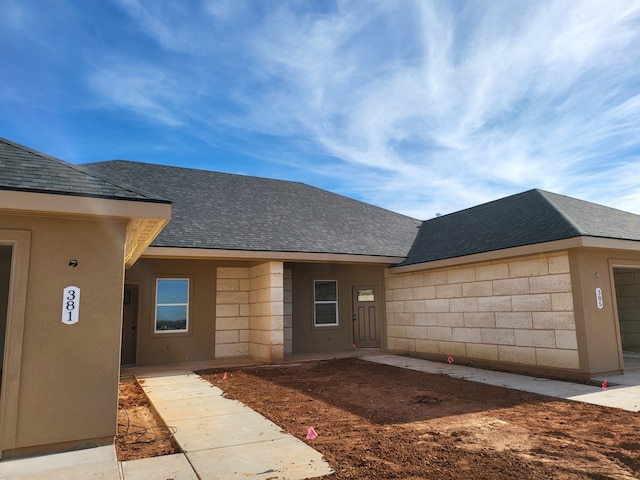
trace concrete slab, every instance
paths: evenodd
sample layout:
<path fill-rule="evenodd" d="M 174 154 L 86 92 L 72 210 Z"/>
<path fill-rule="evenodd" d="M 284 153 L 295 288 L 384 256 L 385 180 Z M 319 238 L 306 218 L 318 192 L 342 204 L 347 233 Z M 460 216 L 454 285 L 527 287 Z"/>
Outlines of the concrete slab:
<path fill-rule="evenodd" d="M 193 467 L 198 477 L 204 479 L 236 479 L 249 477 L 298 479 L 311 478 L 331 474 L 332 470 L 319 453 L 299 439 L 283 431 L 280 427 L 239 402 L 225 398 L 220 390 L 211 388 L 210 383 L 198 376 L 186 373 L 181 379 L 173 373 L 168 379 L 140 377 L 141 383 L 152 404 L 165 423 L 176 428 L 175 439 Z M 186 392 L 184 396 L 180 395 L 181 388 Z"/>
<path fill-rule="evenodd" d="M 166 423 L 171 424 L 177 421 L 198 418 L 210 417 L 217 415 L 225 415 L 249 412 L 252 410 L 241 403 L 237 401 L 226 399 L 220 396 L 203 395 L 196 398 L 192 397 L 188 398 L 179 398 L 171 400 L 158 400 L 154 401 L 153 406 Z"/>
<path fill-rule="evenodd" d="M 106 446 L 49 455 L 11 460 L 3 460 L 0 464 L 0 480 L 83 480 L 87 479 L 104 480 L 118 480 L 120 476 L 118 469 L 114 445 Z"/>
<path fill-rule="evenodd" d="M 639 382 L 632 386 L 618 386 L 612 385 L 606 390 L 601 387 L 514 374 L 503 372 L 499 372 L 452 364 L 439 363 L 420 359 L 390 355 L 374 355 L 361 357 L 363 360 L 430 373 L 443 374 L 456 378 L 503 387 L 564 399 L 623 409 L 635 412 L 640 411 L 640 393 Z M 621 379 L 617 377 L 607 380 L 612 384 L 624 380 L 631 384 L 631 378 Z"/>
<path fill-rule="evenodd" d="M 198 382 L 206 382 L 200 377 L 193 373 L 175 373 L 171 372 L 164 375 L 158 373 L 148 376 L 138 377 L 141 382 L 150 387 L 163 385 L 180 384 L 188 385 L 193 384 L 195 379 Z"/>
<path fill-rule="evenodd" d="M 202 479 L 219 479 L 272 478 L 293 480 L 319 477 L 332 474 L 333 471 L 323 459 L 322 455 L 315 451 L 310 456 L 310 448 L 302 442 L 292 442 L 288 439 L 279 439 L 250 445 L 242 445 L 187 453 L 188 458 Z"/>
<path fill-rule="evenodd" d="M 285 434 L 278 426 L 267 420 L 255 411 L 251 410 L 245 413 L 219 416 L 206 418 L 198 418 L 172 422 L 172 426 L 176 427 L 175 438 L 183 451 L 188 452 L 238 445 L 247 445 L 282 438 Z"/>
<path fill-rule="evenodd" d="M 146 480 L 163 479 L 180 480 L 198 480 L 198 477 L 184 454 L 170 455 L 122 462 L 121 465 L 122 476 L 123 480 Z"/>
<path fill-rule="evenodd" d="M 203 388 L 203 386 L 198 384 L 173 384 L 149 386 L 150 385 L 141 384 L 141 386 L 146 393 L 157 392 L 162 399 L 167 400 L 182 398 L 195 398 L 203 396 L 208 396 L 212 395 L 221 396 L 223 392 L 219 388 L 212 386 L 209 388 Z"/>

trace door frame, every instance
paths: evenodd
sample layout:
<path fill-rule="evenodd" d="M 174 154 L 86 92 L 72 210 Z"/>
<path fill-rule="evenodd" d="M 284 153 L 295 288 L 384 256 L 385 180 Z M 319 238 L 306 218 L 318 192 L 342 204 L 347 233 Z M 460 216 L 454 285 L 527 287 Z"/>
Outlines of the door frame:
<path fill-rule="evenodd" d="M 612 295 L 612 303 L 615 323 L 614 325 L 617 337 L 617 343 L 619 359 L 619 364 L 620 370 L 624 373 L 625 368 L 624 351 L 622 341 L 622 335 L 618 305 L 618 297 L 616 287 L 614 272 L 615 269 L 623 269 L 640 271 L 640 262 L 633 260 L 623 260 L 609 259 L 609 278 Z"/>
<path fill-rule="evenodd" d="M 134 355 L 134 360 L 132 364 L 123 364 L 129 366 L 137 365 L 138 352 L 139 346 L 139 335 L 138 335 L 140 319 L 140 294 L 142 287 L 141 282 L 135 281 L 125 281 L 123 287 L 123 294 L 122 301 L 123 309 L 122 313 L 121 330 L 120 359 L 120 363 L 122 367 L 123 330 L 124 332 L 124 310 L 125 290 L 127 286 L 135 287 L 137 294 L 135 309 L 136 321 Z"/>
<path fill-rule="evenodd" d="M 381 297 L 382 293 L 382 289 L 380 284 L 376 282 L 369 282 L 365 283 L 351 284 L 351 306 L 352 318 L 351 333 L 352 343 L 358 348 L 371 348 L 378 349 L 383 347 L 383 312 L 382 308 L 384 304 Z M 377 345 L 373 346 L 366 346 L 360 347 L 357 342 L 355 329 L 357 321 L 357 313 L 356 309 L 357 297 L 357 289 L 368 289 L 373 288 L 375 293 L 374 306 L 376 314 L 376 333 Z"/>
<path fill-rule="evenodd" d="M 17 445 L 17 424 L 19 405 L 19 392 L 25 320 L 29 271 L 31 232 L 23 230 L 8 230 L 0 229 L 0 244 L 12 247 L 7 314 L 3 363 L 2 386 L 0 393 L 0 459 L 4 451 L 15 449 Z"/>

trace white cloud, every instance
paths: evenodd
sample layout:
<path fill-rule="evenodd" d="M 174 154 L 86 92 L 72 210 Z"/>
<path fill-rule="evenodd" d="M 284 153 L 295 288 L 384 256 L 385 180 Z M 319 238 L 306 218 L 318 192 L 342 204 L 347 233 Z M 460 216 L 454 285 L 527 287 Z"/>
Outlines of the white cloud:
<path fill-rule="evenodd" d="M 563 184 L 580 184 L 580 164 L 598 155 L 608 154 L 613 133 L 638 125 L 628 93 L 630 78 L 638 80 L 638 66 L 619 78 L 611 77 L 612 72 L 620 73 L 620 57 L 628 68 L 629 56 L 639 55 L 628 47 L 638 43 L 638 4 L 596 2 L 575 4 L 564 2 L 515 4 L 493 3 L 466 13 L 466 19 L 449 9 L 452 4 L 418 3 L 410 13 L 341 2 L 340 16 L 295 20 L 281 13 L 275 23 L 255 37 L 263 67 L 272 72 L 281 71 L 285 88 L 271 91 L 268 101 L 280 106 L 288 103 L 290 111 L 285 120 L 297 122 L 307 128 L 322 148 L 348 162 L 386 171 L 396 179 L 396 196 L 402 196 L 418 177 L 425 190 L 447 191 L 460 186 L 471 199 L 492 198 L 493 191 L 487 184 L 501 185 L 503 190 L 517 191 L 535 186 L 564 190 Z M 380 32 L 381 15 L 394 15 L 406 22 L 400 29 L 414 32 L 414 56 L 406 56 L 398 49 L 400 36 L 390 29 Z M 388 44 L 378 56 L 370 47 L 378 33 Z M 269 103 L 257 115 L 268 119 Z M 638 141 L 626 138 L 637 148 Z M 618 119 L 607 121 L 614 112 Z M 418 26 L 409 20 L 415 16 Z"/>
<path fill-rule="evenodd" d="M 224 136 L 226 128 L 238 135 L 264 135 L 287 140 L 289 145 L 314 143 L 317 154 L 327 155 L 331 167 L 324 172 L 315 155 L 306 161 L 308 150 L 300 150 L 298 158 L 289 149 L 254 151 L 253 155 L 312 171 L 348 186 L 361 198 L 417 216 L 429 217 L 537 186 L 569 195 L 587 192 L 604 202 L 623 197 L 626 206 L 640 214 L 637 191 L 640 183 L 621 172 L 640 167 L 639 105 L 640 65 L 640 3 L 627 1 L 539 2 L 441 2 L 341 1 L 312 4 L 294 1 L 263 4 L 213 1 L 185 4 L 140 0 L 118 0 L 123 7 L 159 46 L 178 55 L 147 63 L 149 71 L 115 65 L 92 75 L 92 85 L 109 101 L 167 125 L 193 128 L 201 138 Z M 601 176 L 608 181 L 596 191 L 588 187 Z M 613 167 L 619 175 L 609 175 Z"/>
<path fill-rule="evenodd" d="M 179 109 L 175 108 L 180 99 L 180 94 L 174 80 L 167 76 L 165 72 L 151 67 L 127 66 L 118 65 L 112 68 L 103 67 L 96 70 L 92 73 L 89 79 L 90 84 L 102 99 L 103 104 L 110 108 L 117 107 L 132 110 L 149 121 L 155 122 L 173 127 L 179 127 L 184 126 L 183 121 L 177 113 Z"/>

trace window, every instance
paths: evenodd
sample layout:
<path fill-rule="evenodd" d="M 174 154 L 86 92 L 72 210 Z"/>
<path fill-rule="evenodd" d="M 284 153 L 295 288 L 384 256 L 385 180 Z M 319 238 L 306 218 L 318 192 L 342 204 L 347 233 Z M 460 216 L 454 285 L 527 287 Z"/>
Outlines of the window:
<path fill-rule="evenodd" d="M 156 282 L 155 332 L 156 333 L 179 333 L 188 331 L 189 289 L 189 279 L 179 278 L 158 278 Z"/>
<path fill-rule="evenodd" d="M 338 324 L 337 281 L 317 280 L 314 283 L 314 325 L 319 327 L 328 326 L 337 326 Z"/>
<path fill-rule="evenodd" d="M 374 289 L 358 289 L 357 292 L 357 301 L 360 302 L 374 302 L 375 300 L 375 296 Z"/>

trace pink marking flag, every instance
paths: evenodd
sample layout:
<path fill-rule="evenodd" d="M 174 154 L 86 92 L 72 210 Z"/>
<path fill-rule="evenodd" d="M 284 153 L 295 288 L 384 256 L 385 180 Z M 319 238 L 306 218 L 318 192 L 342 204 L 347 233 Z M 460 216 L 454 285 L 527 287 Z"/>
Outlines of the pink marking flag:
<path fill-rule="evenodd" d="M 357 347 L 355 343 L 353 344 L 352 345 L 352 349 L 355 350 L 357 349 Z"/>
<path fill-rule="evenodd" d="M 602 383 L 602 389 L 605 390 L 607 389 L 607 380 L 605 379 Z"/>
<path fill-rule="evenodd" d="M 229 373 L 225 372 L 222 378 L 223 380 L 227 380 L 228 378 L 228 374 Z"/>
<path fill-rule="evenodd" d="M 318 437 L 318 435 L 313 426 L 308 428 L 308 432 L 307 433 L 306 438 L 310 440 L 313 440 Z"/>
<path fill-rule="evenodd" d="M 449 355 L 447 360 L 449 364 L 453 364 L 454 362 L 454 358 L 450 355 Z"/>

